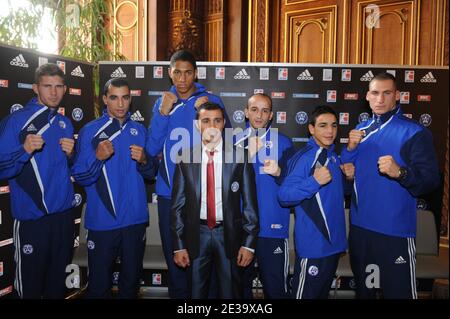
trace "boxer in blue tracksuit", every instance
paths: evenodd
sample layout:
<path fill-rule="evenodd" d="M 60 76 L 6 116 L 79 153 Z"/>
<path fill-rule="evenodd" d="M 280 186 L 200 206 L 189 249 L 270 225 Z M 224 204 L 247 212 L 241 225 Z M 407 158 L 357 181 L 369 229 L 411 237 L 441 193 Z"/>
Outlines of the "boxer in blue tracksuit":
<path fill-rule="evenodd" d="M 342 151 L 341 160 L 345 163 L 354 163 L 355 175 L 351 208 L 351 224 L 349 238 L 349 246 L 352 270 L 355 275 L 357 298 L 375 298 L 375 288 L 381 287 L 385 298 L 417 298 L 415 273 L 416 197 L 422 194 L 431 192 L 439 184 L 439 174 L 431 133 L 416 122 L 403 116 L 400 107 L 395 104 L 401 94 L 397 90 L 395 77 L 388 73 L 380 73 L 371 80 L 366 97 L 373 112 L 373 117 L 350 132 L 348 146 Z M 366 272 L 367 265 L 377 265 L 379 273 Z"/>
<path fill-rule="evenodd" d="M 30 101 L 24 108 L 8 116 L 0 122 L 0 179 L 8 179 L 11 195 L 12 214 L 14 219 L 13 235 L 15 250 L 14 259 L 16 268 L 15 273 L 14 288 L 20 298 L 64 298 L 66 290 L 66 266 L 71 263 L 74 240 L 74 217 L 72 212 L 74 193 L 70 176 L 69 161 L 73 154 L 74 145 L 73 134 L 73 127 L 69 119 L 56 112 L 66 90 L 63 73 L 56 64 L 44 64 L 36 70 L 33 89 L 37 96 Z"/>
<path fill-rule="evenodd" d="M 131 120 L 129 110 L 131 100 L 129 84 L 124 79 L 111 79 L 105 85 L 103 101 L 106 105 L 106 109 L 101 117 L 85 125 L 80 132 L 76 150 L 76 155 L 72 169 L 73 176 L 78 183 L 86 188 L 87 204 L 85 216 L 85 227 L 88 231 L 87 245 L 88 251 L 88 298 L 107 298 L 111 296 L 113 266 L 117 258 L 120 258 L 121 269 L 119 279 L 119 298 L 133 298 L 137 296 L 145 246 L 145 233 L 149 218 L 146 192 L 143 177 L 151 178 L 156 174 L 157 160 L 145 154 L 146 131 L 145 127 Z"/>
<path fill-rule="evenodd" d="M 282 208 L 277 199 L 278 187 L 277 180 L 288 159 L 294 152 L 293 145 L 289 138 L 282 134 L 276 129 L 271 128 L 270 123 L 273 117 L 271 97 L 263 94 L 254 94 L 248 101 L 245 111 L 249 126 L 245 131 L 235 136 L 235 146 L 248 149 L 254 166 L 258 200 L 260 231 L 258 235 L 256 251 L 257 262 L 264 293 L 264 298 L 271 299 L 289 298 L 288 276 L 289 272 L 289 249 L 288 245 L 290 212 L 289 208 Z M 244 296 L 250 299 L 254 274 L 252 263 L 245 273 L 246 279 L 244 280 L 246 284 Z"/>
<path fill-rule="evenodd" d="M 278 196 L 281 204 L 285 206 L 295 206 L 295 244 L 296 258 L 293 278 L 292 297 L 298 299 L 327 299 L 338 264 L 340 253 L 344 252 L 347 246 L 344 210 L 344 181 L 339 159 L 334 150 L 334 142 L 337 132 L 337 116 L 333 109 L 328 106 L 318 106 L 312 113 L 309 131 L 312 136 L 306 146 L 297 153 L 290 161 L 287 175 L 279 189 Z"/>
<path fill-rule="evenodd" d="M 156 192 L 158 196 L 158 209 L 160 234 L 169 275 L 168 285 L 170 298 L 183 299 L 188 298 L 187 278 L 186 271 L 176 266 L 173 260 L 173 248 L 170 232 L 170 218 L 172 183 L 175 170 L 176 158 L 180 149 L 188 149 L 201 142 L 200 135 L 197 129 L 193 129 L 197 107 L 207 101 L 213 102 L 224 108 L 222 101 L 218 96 L 208 93 L 205 87 L 195 82 L 197 75 L 196 60 L 190 52 L 185 50 L 181 50 L 174 53 L 170 60 L 169 75 L 173 84 L 169 91 L 163 93 L 162 97 L 156 101 L 153 110 L 153 115 L 149 129 L 146 150 L 151 156 L 162 155 L 156 183 Z M 226 127 L 230 127 L 230 123 L 225 112 Z"/>

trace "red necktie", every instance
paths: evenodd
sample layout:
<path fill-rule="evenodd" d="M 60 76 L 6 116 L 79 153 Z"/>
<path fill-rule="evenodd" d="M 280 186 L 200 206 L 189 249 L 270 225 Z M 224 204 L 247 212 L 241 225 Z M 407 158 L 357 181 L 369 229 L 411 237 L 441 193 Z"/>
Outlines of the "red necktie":
<path fill-rule="evenodd" d="M 214 160 L 213 162 L 214 155 L 214 151 L 210 152 L 207 151 L 208 156 L 207 171 L 207 223 L 210 230 L 216 226 L 216 216 L 215 205 L 216 207 L 215 198 L 215 189 L 214 166 Z"/>

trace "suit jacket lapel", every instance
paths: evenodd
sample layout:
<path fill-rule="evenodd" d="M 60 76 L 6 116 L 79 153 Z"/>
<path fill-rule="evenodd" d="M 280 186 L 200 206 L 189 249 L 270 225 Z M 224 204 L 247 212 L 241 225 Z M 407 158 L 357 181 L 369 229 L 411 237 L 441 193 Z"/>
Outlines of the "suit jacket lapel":
<path fill-rule="evenodd" d="M 231 183 L 232 183 L 231 178 L 234 165 L 234 163 L 233 162 L 229 163 L 229 161 L 227 164 L 226 160 L 230 161 L 230 154 L 232 157 L 233 153 L 233 149 L 230 144 L 223 143 L 224 146 L 222 154 L 222 199 L 224 216 L 227 209 L 228 197 L 229 192 Z M 225 155 L 228 154 L 228 156 Z"/>
<path fill-rule="evenodd" d="M 199 148 L 198 146 L 193 148 L 193 153 L 191 157 L 192 176 L 195 187 L 196 197 L 197 203 L 200 208 L 201 202 L 201 157 L 201 144 Z M 198 158 L 195 156 L 199 154 L 195 152 L 200 152 L 200 162 L 199 163 Z"/>

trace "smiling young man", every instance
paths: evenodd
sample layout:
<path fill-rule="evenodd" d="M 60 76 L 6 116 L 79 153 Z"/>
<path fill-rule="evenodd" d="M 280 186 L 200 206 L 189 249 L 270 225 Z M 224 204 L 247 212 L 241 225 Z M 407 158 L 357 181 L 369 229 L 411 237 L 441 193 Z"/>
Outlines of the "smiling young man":
<path fill-rule="evenodd" d="M 73 154 L 74 145 L 72 124 L 68 118 L 56 113 L 65 93 L 64 73 L 54 64 L 44 64 L 36 70 L 33 90 L 37 96 L 28 103 L 25 108 L 10 115 L 0 122 L 0 179 L 8 179 L 11 193 L 12 214 L 14 219 L 15 273 L 14 287 L 20 298 L 64 298 L 66 290 L 65 281 L 66 275 L 65 270 L 67 265 L 71 263 L 74 237 L 74 217 L 72 211 L 74 192 L 70 178 L 69 161 Z"/>
<path fill-rule="evenodd" d="M 279 201 L 284 206 L 294 206 L 296 215 L 295 224 L 295 244 L 296 258 L 293 278 L 292 297 L 296 299 L 327 299 L 333 278 L 337 269 L 340 253 L 344 252 L 347 246 L 344 210 L 344 204 L 343 175 L 341 171 L 339 158 L 334 151 L 334 143 L 337 133 L 337 115 L 330 106 L 317 106 L 311 116 L 311 121 L 308 127 L 311 137 L 307 145 L 296 154 L 289 163 L 287 175 L 280 188 L 278 194 Z"/>
<path fill-rule="evenodd" d="M 203 103 L 209 101 L 217 104 L 224 110 L 224 105 L 219 97 L 208 92 L 205 87 L 196 82 L 197 74 L 197 67 L 195 57 L 188 50 L 181 50 L 174 53 L 170 60 L 169 76 L 173 84 L 169 91 L 164 92 L 156 102 L 153 108 L 153 115 L 149 129 L 146 150 L 152 157 L 162 155 L 161 163 L 156 182 L 156 193 L 158 197 L 158 210 L 160 234 L 169 276 L 168 280 L 169 298 L 184 299 L 188 296 L 186 272 L 175 265 L 173 259 L 172 241 L 170 235 L 170 219 L 171 195 L 173 184 L 173 177 L 175 169 L 176 156 L 181 148 L 188 149 L 200 141 L 199 133 L 194 127 L 197 108 Z M 225 112 L 226 126 L 230 125 Z M 175 137 L 170 138 L 171 134 Z"/>
<path fill-rule="evenodd" d="M 118 257 L 122 260 L 118 286 L 120 298 L 135 298 L 137 295 L 142 266 L 145 243 L 145 233 L 149 218 L 144 179 L 154 177 L 157 167 L 157 160 L 147 155 L 144 149 L 146 140 L 146 130 L 144 126 L 131 120 L 129 110 L 131 101 L 129 84 L 124 80 L 115 78 L 108 81 L 104 86 L 103 101 L 106 106 L 103 116 L 85 125 L 80 132 L 76 150 L 77 150 L 72 171 L 76 182 L 85 187 L 87 195 L 87 204 L 85 216 L 85 228 L 89 230 L 87 239 L 88 255 L 88 298 L 109 298 L 111 293 L 113 265 Z"/>
<path fill-rule="evenodd" d="M 380 281 L 384 298 L 406 299 L 417 298 L 415 273 L 416 197 L 422 194 L 432 192 L 439 184 L 439 173 L 431 133 L 418 123 L 403 116 L 398 102 L 400 94 L 396 85 L 396 79 L 390 73 L 380 73 L 371 80 L 366 97 L 374 116 L 350 132 L 348 145 L 342 152 L 341 157 L 342 163 L 353 163 L 355 167 L 355 176 L 351 206 L 351 224 L 349 238 L 349 245 L 352 270 L 355 275 L 357 298 L 375 298 L 375 289 L 366 286 L 366 266 L 374 263 L 380 268 Z"/>

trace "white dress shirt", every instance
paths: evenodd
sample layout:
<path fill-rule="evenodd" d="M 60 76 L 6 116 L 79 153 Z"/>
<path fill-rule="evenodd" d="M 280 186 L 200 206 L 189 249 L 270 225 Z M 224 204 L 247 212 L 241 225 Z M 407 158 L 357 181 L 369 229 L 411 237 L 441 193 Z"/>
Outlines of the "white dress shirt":
<path fill-rule="evenodd" d="M 223 221 L 222 189 L 222 155 L 223 151 L 222 149 L 223 141 L 221 140 L 214 150 L 214 174 L 215 186 L 216 218 L 216 222 L 220 222 Z M 212 151 L 207 149 L 203 143 L 202 145 L 202 150 L 201 173 L 201 200 L 200 219 L 207 220 L 207 170 L 208 156 L 207 152 Z"/>

